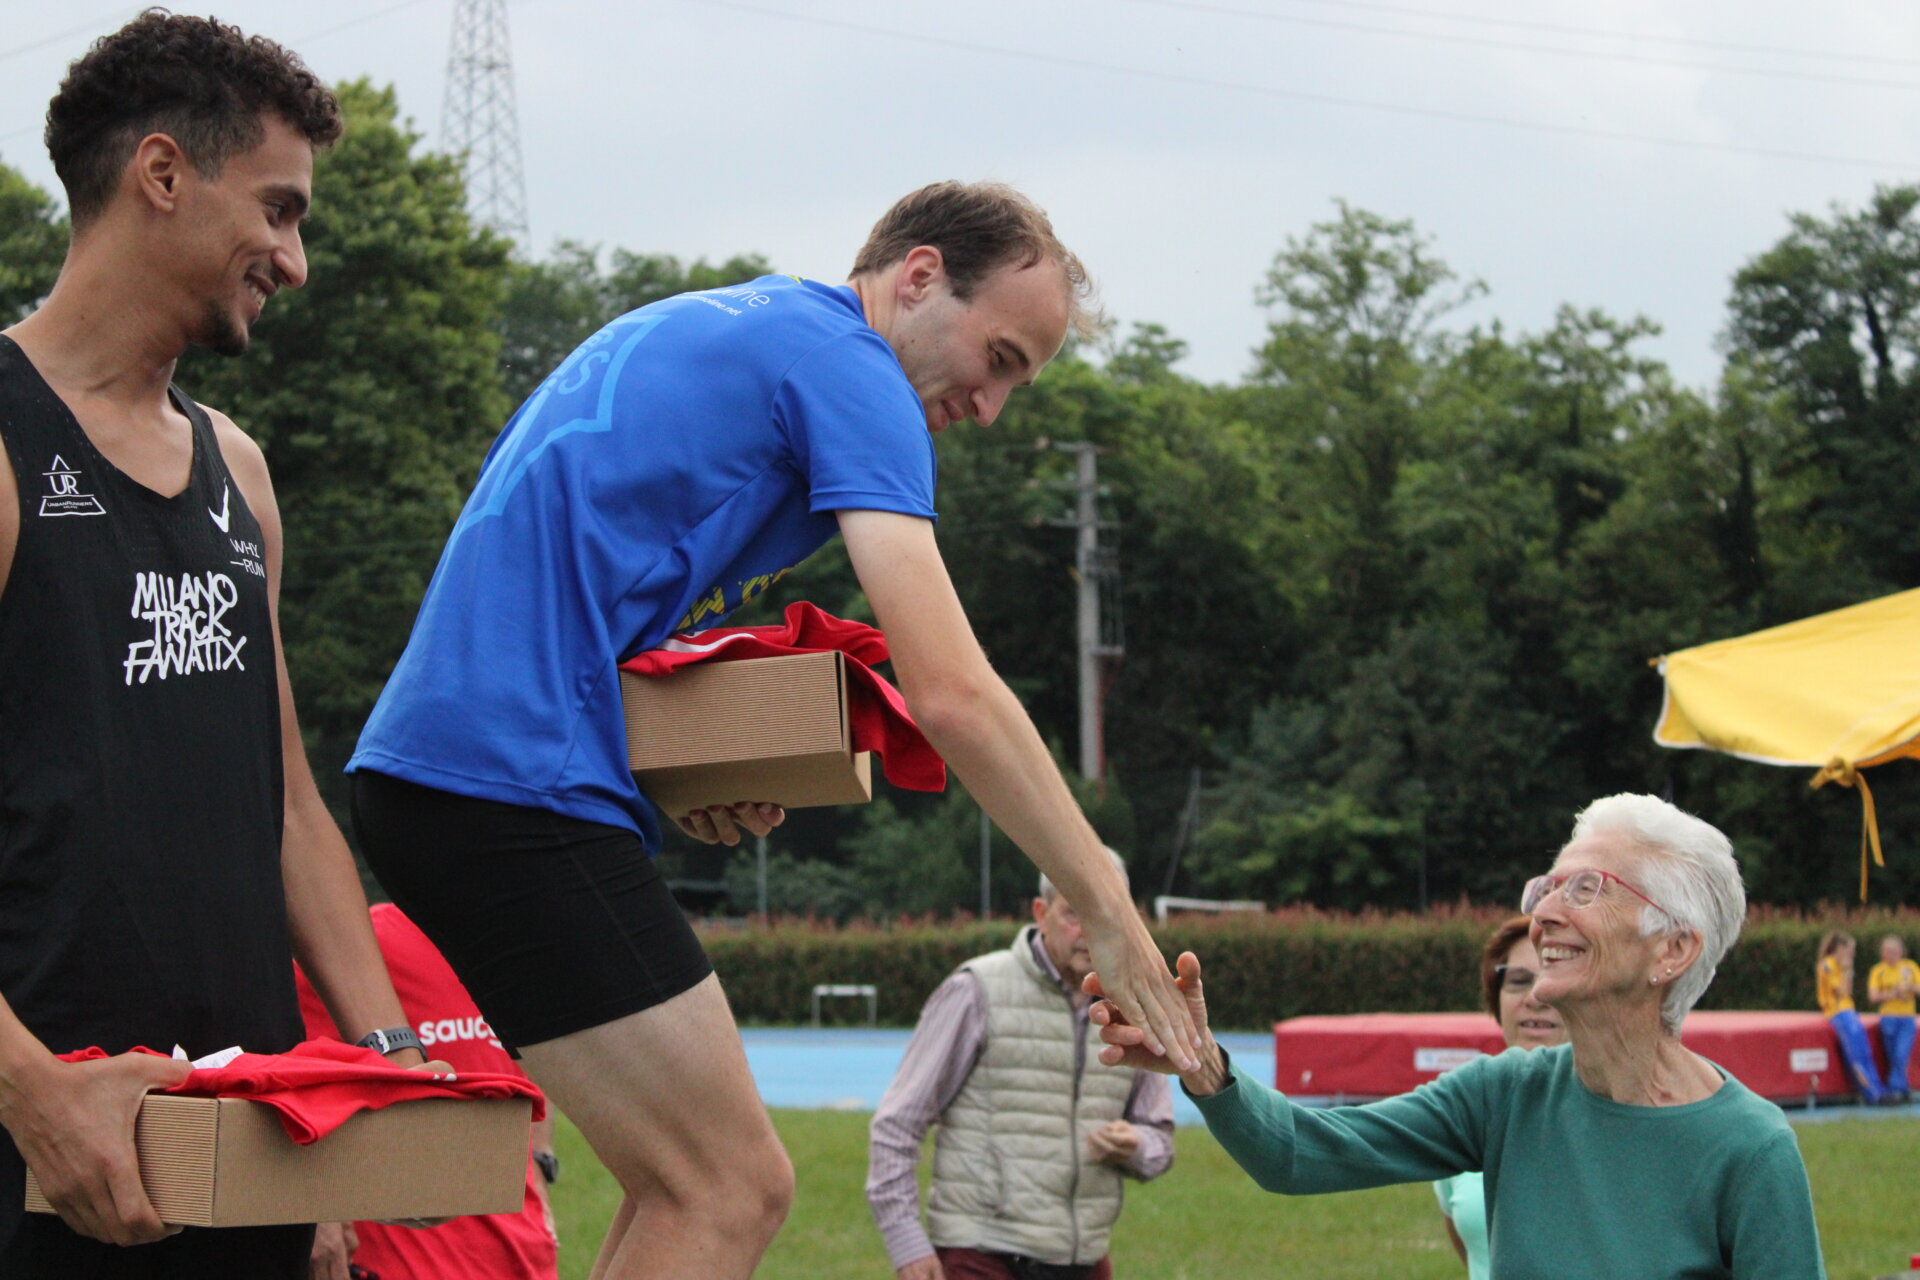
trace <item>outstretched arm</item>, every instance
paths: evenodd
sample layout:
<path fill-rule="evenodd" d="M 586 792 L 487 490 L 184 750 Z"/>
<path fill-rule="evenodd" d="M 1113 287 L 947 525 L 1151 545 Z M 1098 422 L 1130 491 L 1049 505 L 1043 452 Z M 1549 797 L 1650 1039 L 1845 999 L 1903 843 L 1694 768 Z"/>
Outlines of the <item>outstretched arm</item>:
<path fill-rule="evenodd" d="M 1264 1189 L 1287 1194 L 1314 1194 L 1441 1178 L 1483 1166 L 1482 1127 L 1471 1100 L 1490 1058 L 1460 1069 L 1411 1093 L 1368 1105 L 1321 1110 L 1300 1107 L 1280 1093 L 1231 1066 L 1207 1027 L 1200 963 L 1191 951 L 1178 957 L 1179 985 L 1204 1038 L 1197 1069 L 1179 1074 L 1215 1137 L 1232 1158 Z M 1104 998 L 1090 1011 L 1104 1044 L 1099 1056 L 1104 1063 L 1167 1072 L 1168 1066 L 1141 1047 L 1142 1034 Z M 1100 996 L 1100 974 L 1087 978 L 1086 991 Z"/>
<path fill-rule="evenodd" d="M 305 754 L 280 637 L 278 606 L 283 543 L 281 523 L 266 463 L 258 447 L 220 413 L 210 411 L 226 462 L 261 527 L 273 631 L 273 650 L 278 673 L 284 784 L 283 883 L 293 953 L 329 1011 L 343 1039 L 351 1043 L 372 1030 L 405 1025 L 407 1020 L 392 987 L 368 918 L 366 900 L 350 850 L 318 792 Z M 425 1055 L 406 1048 L 392 1055 L 396 1062 L 416 1066 Z"/>
<path fill-rule="evenodd" d="M 928 739 L 990 816 L 1076 906 L 1110 997 L 1147 1036 L 1147 1047 L 1191 1063 L 1197 1034 L 1168 970 L 1100 840 L 1086 821 L 1025 710 L 987 662 L 952 586 L 928 519 L 879 511 L 845 510 L 837 516 L 853 567 L 888 641 L 893 666 L 910 711 Z"/>

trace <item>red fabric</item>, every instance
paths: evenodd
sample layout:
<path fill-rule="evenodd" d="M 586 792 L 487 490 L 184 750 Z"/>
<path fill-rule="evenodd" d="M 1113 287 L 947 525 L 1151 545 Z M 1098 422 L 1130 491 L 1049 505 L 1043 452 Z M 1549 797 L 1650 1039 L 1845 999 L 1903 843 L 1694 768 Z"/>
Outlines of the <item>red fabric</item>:
<path fill-rule="evenodd" d="M 302 1146 L 320 1140 L 358 1112 L 381 1109 L 398 1102 L 436 1098 L 532 1098 L 536 1120 L 544 1116 L 544 1099 L 528 1080 L 497 1073 L 431 1073 L 398 1067 L 373 1050 L 330 1040 L 309 1040 L 278 1056 L 243 1053 L 223 1068 L 195 1069 L 183 1083 L 163 1092 L 186 1096 L 251 1099 L 274 1108 L 291 1140 Z M 97 1047 L 59 1056 L 65 1061 L 86 1061 L 110 1056 Z M 161 1055 L 143 1047 L 133 1051 Z"/>
<path fill-rule="evenodd" d="M 698 662 L 758 658 L 837 650 L 847 655 L 849 724 L 853 749 L 880 755 L 888 782 L 906 789 L 937 792 L 946 786 L 946 765 L 914 723 L 898 690 L 870 667 L 889 658 L 884 633 L 866 624 L 839 619 L 805 601 L 788 605 L 782 624 L 681 633 L 656 649 L 644 651 L 620 665 L 622 670 L 649 677 L 663 676 Z"/>
<path fill-rule="evenodd" d="M 1498 1054 L 1506 1046 L 1496 1023 L 1485 1014 L 1389 1014 L 1299 1017 L 1275 1025 L 1275 1088 L 1295 1095 L 1379 1097 L 1400 1094 L 1437 1077 L 1441 1067 L 1475 1051 Z M 1683 1024 L 1682 1044 L 1719 1065 L 1756 1094 L 1776 1101 L 1844 1095 L 1849 1089 L 1831 1027 L 1817 1012 L 1691 1012 Z"/>
<path fill-rule="evenodd" d="M 548 1227 L 538 1168 L 528 1159 L 522 1209 L 518 1213 L 461 1217 L 434 1228 L 416 1229 L 363 1222 L 354 1225 L 360 1243 L 352 1261 L 383 1280 L 402 1280 L 406 1277 L 461 1277 L 467 1280 L 556 1280 L 558 1250 Z M 446 1061 L 460 1073 L 524 1075 L 504 1049 L 449 965 L 417 926 L 392 904 L 379 904 L 370 910 L 374 931 L 404 1012 L 432 1058 Z M 313 988 L 296 968 L 301 1008 L 310 1037 L 338 1039 L 336 1030 Z"/>

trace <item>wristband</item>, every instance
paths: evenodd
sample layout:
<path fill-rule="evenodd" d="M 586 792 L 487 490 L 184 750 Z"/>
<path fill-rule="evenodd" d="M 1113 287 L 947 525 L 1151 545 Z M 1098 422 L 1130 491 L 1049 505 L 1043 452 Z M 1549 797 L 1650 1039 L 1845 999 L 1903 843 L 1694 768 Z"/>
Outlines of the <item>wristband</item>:
<path fill-rule="evenodd" d="M 424 1057 L 424 1047 L 413 1028 L 406 1026 L 373 1030 L 356 1042 L 359 1047 L 372 1048 L 383 1056 L 402 1049 L 410 1048 L 420 1051 Z"/>
<path fill-rule="evenodd" d="M 532 1159 L 539 1169 L 545 1182 L 549 1184 L 557 1183 L 559 1173 L 559 1161 L 556 1153 L 549 1151 L 533 1151 Z"/>

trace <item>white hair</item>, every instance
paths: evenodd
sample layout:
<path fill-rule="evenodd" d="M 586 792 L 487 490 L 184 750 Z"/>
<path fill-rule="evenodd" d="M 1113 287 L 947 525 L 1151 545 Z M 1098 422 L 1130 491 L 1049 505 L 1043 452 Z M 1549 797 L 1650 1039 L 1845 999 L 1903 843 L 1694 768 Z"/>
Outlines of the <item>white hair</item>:
<path fill-rule="evenodd" d="M 1662 1027 L 1677 1036 L 1685 1017 L 1713 980 L 1719 963 L 1737 939 L 1747 911 L 1741 876 L 1728 837 L 1710 824 L 1652 795 L 1620 794 L 1596 800 L 1577 815 L 1571 841 L 1596 832 L 1615 832 L 1631 837 L 1643 855 L 1637 870 L 1639 889 L 1661 906 L 1644 906 L 1640 914 L 1640 934 L 1697 932 L 1701 940 L 1700 958 L 1667 989 L 1661 1008 Z"/>
<path fill-rule="evenodd" d="M 1050 904 L 1059 895 L 1059 891 L 1043 872 L 1039 878 L 1039 896 Z M 1128 871 L 1124 860 L 1120 854 L 1110 846 L 1102 846 L 1119 872 L 1124 884 L 1129 882 Z"/>

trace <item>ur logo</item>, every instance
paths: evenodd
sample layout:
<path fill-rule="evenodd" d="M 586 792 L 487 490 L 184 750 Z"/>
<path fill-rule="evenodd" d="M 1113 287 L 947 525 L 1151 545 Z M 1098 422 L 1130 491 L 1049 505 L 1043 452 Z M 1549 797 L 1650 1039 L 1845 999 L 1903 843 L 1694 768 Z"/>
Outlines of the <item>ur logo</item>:
<path fill-rule="evenodd" d="M 212 520 L 223 534 L 229 532 L 230 518 L 230 485 L 223 484 L 222 506 L 218 514 L 209 507 L 208 512 Z"/>
<path fill-rule="evenodd" d="M 44 475 L 49 485 L 49 493 L 42 498 L 38 514 L 43 517 L 82 516 L 100 516 L 106 514 L 96 497 L 80 490 L 81 473 L 68 465 L 60 455 L 56 455 Z"/>

